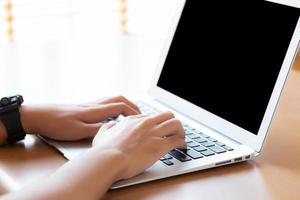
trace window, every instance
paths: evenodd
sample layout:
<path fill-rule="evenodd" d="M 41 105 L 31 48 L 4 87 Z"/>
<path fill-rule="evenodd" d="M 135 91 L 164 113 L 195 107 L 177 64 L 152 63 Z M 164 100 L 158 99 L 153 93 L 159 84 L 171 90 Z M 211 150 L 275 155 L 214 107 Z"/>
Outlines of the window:
<path fill-rule="evenodd" d="M 85 34 L 94 33 L 105 35 L 119 32 L 157 36 L 161 37 L 168 33 L 168 26 L 173 15 L 177 4 L 180 0 L 0 0 L 0 41 L 8 40 L 10 35 L 13 35 L 16 40 L 27 40 L 48 39 L 69 37 L 71 32 L 76 32 L 80 31 Z M 8 7 L 11 2 L 12 8 Z M 7 33 L 11 29 L 11 34 Z"/>
<path fill-rule="evenodd" d="M 12 24 L 14 31 L 14 38 L 17 40 L 44 39 L 48 39 L 68 37 L 71 31 L 75 31 L 81 26 L 81 30 L 93 28 L 97 29 L 101 28 L 103 34 L 107 33 L 116 32 L 118 29 L 118 11 L 119 1 L 117 0 L 58 0 L 14 0 L 10 1 L 6 0 L 0 0 L 1 10 L 0 18 L 2 19 L 0 28 L 1 36 L 1 40 L 6 39 L 7 41 L 7 31 L 10 27 L 6 19 L 10 14 L 13 18 Z M 10 13 L 6 8 L 8 2 L 12 2 L 13 7 Z"/>
<path fill-rule="evenodd" d="M 174 14 L 177 3 L 182 0 L 11 0 L 13 4 L 11 12 L 13 19 L 12 26 L 14 30 L 14 41 L 9 44 L 6 32 L 8 26 L 4 19 L 8 15 L 4 8 L 8 0 L 0 0 L 0 95 L 20 93 L 27 97 L 27 102 L 46 102 L 58 99 L 67 101 L 99 98 L 99 94 L 93 91 L 98 91 L 105 95 L 111 94 L 109 92 L 120 93 L 128 88 L 135 89 L 130 91 L 144 91 L 150 81 L 159 56 L 161 46 L 170 29 L 170 22 Z M 123 37 L 121 24 L 127 28 L 128 36 Z M 140 76 L 134 76 L 136 72 Z M 85 88 L 95 88 L 89 90 Z M 105 72 L 105 76 L 101 75 Z"/>

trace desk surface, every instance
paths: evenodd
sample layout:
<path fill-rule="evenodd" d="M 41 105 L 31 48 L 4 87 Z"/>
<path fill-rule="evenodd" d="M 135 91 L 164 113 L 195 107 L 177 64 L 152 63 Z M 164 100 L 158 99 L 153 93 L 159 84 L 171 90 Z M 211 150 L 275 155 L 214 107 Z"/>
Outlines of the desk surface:
<path fill-rule="evenodd" d="M 278 111 L 275 118 L 262 154 L 255 160 L 233 165 L 201 171 L 189 174 L 144 184 L 117 190 L 109 191 L 104 199 L 124 200 L 129 199 L 174 199 L 239 199 L 300 199 L 300 144 L 299 146 L 300 137 L 300 58 L 298 58 L 287 84 L 280 102 Z M 12 146 L 0 147 L 0 194 L 18 189 L 34 181 L 41 180 L 49 174 L 53 172 L 66 162 L 56 151 L 52 149 L 35 137 L 27 137 L 25 142 Z"/>

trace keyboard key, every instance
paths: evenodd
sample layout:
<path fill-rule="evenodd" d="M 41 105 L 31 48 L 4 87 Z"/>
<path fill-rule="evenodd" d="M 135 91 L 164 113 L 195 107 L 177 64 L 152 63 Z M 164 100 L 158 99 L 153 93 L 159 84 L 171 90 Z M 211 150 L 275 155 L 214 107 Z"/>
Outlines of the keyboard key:
<path fill-rule="evenodd" d="M 188 135 L 186 136 L 192 139 L 199 138 L 201 136 L 198 134 L 193 133 L 193 134 Z"/>
<path fill-rule="evenodd" d="M 154 115 L 158 113 L 154 110 L 152 109 L 146 109 L 142 111 L 144 112 L 144 113 L 148 115 Z"/>
<path fill-rule="evenodd" d="M 174 158 L 170 155 L 168 154 L 160 158 L 161 162 L 163 160 L 172 159 Z"/>
<path fill-rule="evenodd" d="M 186 143 L 189 143 L 194 142 L 192 140 L 186 137 L 185 140 Z"/>
<path fill-rule="evenodd" d="M 234 150 L 234 149 L 228 146 L 221 146 L 228 151 L 230 151 Z"/>
<path fill-rule="evenodd" d="M 216 145 L 215 144 L 209 141 L 206 142 L 200 144 L 204 145 L 202 146 L 209 147 Z"/>
<path fill-rule="evenodd" d="M 210 156 L 216 154 L 210 150 L 205 150 L 207 151 L 201 151 L 201 155 L 202 154 L 205 156 Z"/>
<path fill-rule="evenodd" d="M 151 106 L 143 102 L 138 102 L 136 103 L 142 112 L 143 113 L 149 115 L 154 115 L 160 113 L 160 111 L 158 109 L 154 108 Z"/>
<path fill-rule="evenodd" d="M 188 146 L 193 149 L 183 150 L 172 150 L 170 153 L 171 155 L 167 154 L 159 159 L 167 165 L 172 165 L 175 164 L 169 160 L 173 159 L 172 155 L 177 159 L 183 162 L 191 160 L 191 158 L 192 158 L 196 159 L 201 157 L 200 153 L 206 156 L 214 155 L 216 153 L 223 153 L 227 151 L 230 151 L 235 150 L 230 147 L 203 133 L 188 125 L 184 123 L 182 123 L 187 137 L 185 139 Z M 154 115 L 158 113 L 160 113 L 160 111 L 155 108 L 143 102 L 137 102 L 137 104 L 143 113 L 147 114 L 148 115 Z M 122 120 L 121 116 L 120 118 L 116 118 L 110 119 L 116 121 L 118 121 L 117 122 Z M 180 151 L 186 152 L 186 154 L 181 152 Z"/>
<path fill-rule="evenodd" d="M 169 152 L 170 154 L 171 155 L 177 159 L 182 162 L 184 162 L 192 160 L 191 158 L 184 154 L 179 151 L 175 150 L 173 150 Z"/>
<path fill-rule="evenodd" d="M 202 137 L 198 137 L 200 138 L 195 138 L 194 140 L 199 143 L 207 142 L 207 139 L 206 139 Z"/>
<path fill-rule="evenodd" d="M 182 152 L 190 157 L 194 159 L 198 159 L 203 157 L 201 154 L 191 149 L 186 149 L 188 150 L 183 150 Z"/>
<path fill-rule="evenodd" d="M 192 135 L 194 133 L 188 130 L 186 130 L 185 134 L 188 135 Z"/>
<path fill-rule="evenodd" d="M 215 143 L 219 146 L 225 146 L 225 144 L 221 142 L 220 143 L 219 141 Z"/>
<path fill-rule="evenodd" d="M 168 159 L 167 160 L 163 160 L 162 162 L 167 165 L 169 166 L 174 165 L 174 163 Z"/>
<path fill-rule="evenodd" d="M 218 153 L 218 154 L 226 152 L 226 150 L 220 147 L 215 145 L 215 146 L 208 147 L 208 148 L 216 153 Z"/>
<path fill-rule="evenodd" d="M 197 130 L 193 132 L 196 134 L 202 135 L 203 133 Z"/>
<path fill-rule="evenodd" d="M 163 157 L 166 157 L 168 159 L 173 159 L 173 157 L 171 155 L 167 154 Z"/>
<path fill-rule="evenodd" d="M 187 146 L 192 147 L 201 146 L 199 144 L 193 141 L 189 142 L 191 143 L 187 143 Z"/>
<path fill-rule="evenodd" d="M 185 130 L 189 130 L 190 132 L 191 128 L 189 125 L 188 125 L 184 123 L 183 122 L 183 126 Z"/>
<path fill-rule="evenodd" d="M 211 137 L 203 133 L 201 133 L 201 136 L 205 138 L 209 138 Z"/>
<path fill-rule="evenodd" d="M 211 137 L 209 137 L 208 140 L 210 140 L 212 142 L 217 142 L 217 140 Z"/>
<path fill-rule="evenodd" d="M 207 150 L 205 147 L 201 146 L 196 146 L 198 147 L 194 147 L 193 149 L 199 152 Z"/>

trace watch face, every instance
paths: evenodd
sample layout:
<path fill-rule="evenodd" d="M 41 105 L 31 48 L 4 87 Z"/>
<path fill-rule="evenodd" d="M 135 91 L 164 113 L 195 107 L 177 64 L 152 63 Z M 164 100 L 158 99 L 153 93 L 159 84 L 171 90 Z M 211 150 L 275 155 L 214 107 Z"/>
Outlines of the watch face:
<path fill-rule="evenodd" d="M 21 105 L 24 101 L 22 96 L 21 95 L 17 95 L 15 96 L 7 97 L 3 97 L 0 101 L 0 107 L 5 107 L 10 105 L 13 104 L 17 103 L 20 107 Z"/>
<path fill-rule="evenodd" d="M 18 102 L 19 104 L 18 97 L 16 96 L 14 96 L 10 98 L 11 103 L 15 103 Z"/>
<path fill-rule="evenodd" d="M 21 105 L 24 101 L 23 96 L 19 95 L 17 95 L 18 99 L 17 97 L 19 105 Z"/>
<path fill-rule="evenodd" d="M 10 99 L 6 97 L 2 98 L 0 102 L 0 106 L 6 106 L 10 104 Z"/>

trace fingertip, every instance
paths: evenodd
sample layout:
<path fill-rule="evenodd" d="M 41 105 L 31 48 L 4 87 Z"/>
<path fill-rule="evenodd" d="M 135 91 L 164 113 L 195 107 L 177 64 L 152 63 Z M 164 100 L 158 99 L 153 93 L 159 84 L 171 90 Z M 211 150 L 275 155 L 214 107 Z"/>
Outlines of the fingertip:
<path fill-rule="evenodd" d="M 116 125 L 118 123 L 115 121 L 111 121 L 107 123 L 107 127 L 110 128 Z"/>
<path fill-rule="evenodd" d="M 187 145 L 184 138 L 173 135 L 173 136 L 168 137 L 165 139 L 169 142 L 170 148 L 171 149 L 179 148 L 180 149 L 187 149 Z"/>
<path fill-rule="evenodd" d="M 140 110 L 137 110 L 133 108 L 132 109 L 135 113 L 135 115 L 139 115 L 142 114 Z"/>
<path fill-rule="evenodd" d="M 103 125 L 102 125 L 101 129 L 102 127 L 105 131 L 106 130 L 114 126 L 116 123 L 115 121 L 108 121 L 110 122 L 106 123 Z"/>
<path fill-rule="evenodd" d="M 138 106 L 134 103 L 124 96 L 123 95 L 119 95 L 114 97 L 115 101 L 123 102 L 129 106 L 130 107 L 138 113 L 136 114 L 141 114 L 141 112 Z"/>
<path fill-rule="evenodd" d="M 185 141 L 181 143 L 177 148 L 181 149 L 182 150 L 186 150 L 187 148 L 187 143 Z"/>
<path fill-rule="evenodd" d="M 141 110 L 139 108 L 135 111 L 139 114 L 142 114 Z"/>
<path fill-rule="evenodd" d="M 127 105 L 125 105 L 125 109 L 123 113 L 125 116 L 137 115 L 142 114 L 140 112 L 131 107 Z"/>
<path fill-rule="evenodd" d="M 175 118 L 175 114 L 173 112 L 169 111 L 166 111 L 161 114 L 171 117 L 169 118 Z"/>
<path fill-rule="evenodd" d="M 105 125 L 109 125 L 114 124 L 117 122 L 113 120 L 109 120 L 106 124 L 105 122 Z"/>

